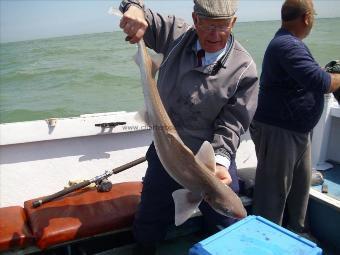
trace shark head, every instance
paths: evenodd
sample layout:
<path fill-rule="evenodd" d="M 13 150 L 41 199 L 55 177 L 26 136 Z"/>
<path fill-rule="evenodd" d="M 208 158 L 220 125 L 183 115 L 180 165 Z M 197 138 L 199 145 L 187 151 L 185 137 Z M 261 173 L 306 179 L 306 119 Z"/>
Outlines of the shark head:
<path fill-rule="evenodd" d="M 204 196 L 204 200 L 216 211 L 221 214 L 232 218 L 241 219 L 246 217 L 247 213 L 243 205 L 237 202 L 239 199 L 229 186 L 222 185 L 224 190 L 220 192 L 214 192 L 214 194 L 205 194 Z"/>

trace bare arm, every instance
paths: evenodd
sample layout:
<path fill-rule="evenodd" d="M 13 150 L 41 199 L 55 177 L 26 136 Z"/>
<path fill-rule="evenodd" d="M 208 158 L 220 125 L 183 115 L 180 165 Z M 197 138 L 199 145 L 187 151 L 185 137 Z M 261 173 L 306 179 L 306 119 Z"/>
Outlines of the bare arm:
<path fill-rule="evenodd" d="M 330 74 L 331 76 L 331 84 L 328 92 L 330 93 L 333 92 L 338 91 L 336 90 L 340 89 L 340 74 L 338 73 L 332 73 Z"/>

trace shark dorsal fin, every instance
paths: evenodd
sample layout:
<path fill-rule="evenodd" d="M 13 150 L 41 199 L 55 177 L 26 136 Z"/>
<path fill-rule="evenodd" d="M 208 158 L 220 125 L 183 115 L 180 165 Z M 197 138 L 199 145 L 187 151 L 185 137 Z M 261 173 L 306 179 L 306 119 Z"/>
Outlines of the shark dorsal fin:
<path fill-rule="evenodd" d="M 207 141 L 205 141 L 201 146 L 195 157 L 203 163 L 213 172 L 215 172 L 216 164 L 214 151 L 212 145 Z"/>
<path fill-rule="evenodd" d="M 150 54 L 150 56 L 152 63 L 152 67 L 151 72 L 154 79 L 155 77 L 157 72 L 160 67 L 163 60 L 163 54 Z"/>

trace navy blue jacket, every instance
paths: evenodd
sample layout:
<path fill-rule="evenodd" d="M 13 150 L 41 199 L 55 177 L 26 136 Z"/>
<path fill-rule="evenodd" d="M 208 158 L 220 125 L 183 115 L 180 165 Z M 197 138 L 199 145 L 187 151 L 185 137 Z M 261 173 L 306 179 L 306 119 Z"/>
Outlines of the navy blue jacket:
<path fill-rule="evenodd" d="M 260 89 L 257 109 L 254 119 L 264 123 L 299 132 L 309 132 L 317 123 L 323 111 L 324 99 L 324 95 L 329 89 L 331 81 L 330 75 L 322 69 L 314 59 L 306 45 L 302 41 L 286 30 L 281 27 L 277 32 L 267 48 L 262 65 L 262 72 L 260 80 Z"/>

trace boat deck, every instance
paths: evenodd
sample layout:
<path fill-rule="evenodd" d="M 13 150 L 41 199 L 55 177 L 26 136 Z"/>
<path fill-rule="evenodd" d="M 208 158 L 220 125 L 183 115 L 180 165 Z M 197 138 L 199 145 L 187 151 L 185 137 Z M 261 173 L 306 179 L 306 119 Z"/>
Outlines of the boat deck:
<path fill-rule="evenodd" d="M 332 163 L 334 167 L 328 170 L 324 171 L 322 171 L 322 173 L 324 177 L 324 185 L 326 185 L 328 186 L 328 190 L 327 195 L 331 197 L 340 201 L 340 164 L 336 163 Z M 317 185 L 319 186 L 314 186 L 313 189 L 316 190 L 320 192 L 322 192 L 322 185 Z"/>
<path fill-rule="evenodd" d="M 333 168 L 322 172 L 324 179 L 324 183 L 328 188 L 328 192 L 322 192 L 322 185 L 311 187 L 310 192 L 310 196 L 308 214 L 310 229 L 313 236 L 320 242 L 318 245 L 324 249 L 324 254 L 331 255 L 340 254 L 339 232 L 340 220 L 340 164 L 332 162 Z"/>

